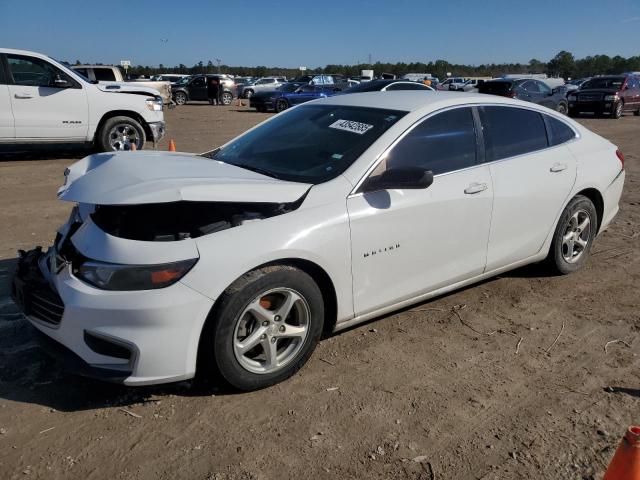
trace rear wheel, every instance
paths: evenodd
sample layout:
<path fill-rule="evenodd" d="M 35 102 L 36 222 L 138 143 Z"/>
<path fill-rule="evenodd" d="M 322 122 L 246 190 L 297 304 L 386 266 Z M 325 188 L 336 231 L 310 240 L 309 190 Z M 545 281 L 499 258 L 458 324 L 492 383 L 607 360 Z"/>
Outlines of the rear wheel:
<path fill-rule="evenodd" d="M 548 258 L 549 263 L 558 273 L 567 274 L 578 270 L 583 267 L 588 258 L 593 241 L 597 233 L 597 227 L 598 221 L 596 209 L 592 202 L 585 196 L 577 195 L 568 204 L 561 216 L 555 231 Z"/>
<path fill-rule="evenodd" d="M 224 92 L 222 95 L 222 101 L 223 105 L 229 105 L 232 103 L 233 99 L 233 95 L 229 92 Z"/>
<path fill-rule="evenodd" d="M 129 117 L 122 116 L 118 116 L 107 119 L 104 123 L 98 134 L 97 141 L 97 145 L 101 151 L 125 151 L 132 150 L 134 144 L 137 150 L 142 150 L 145 143 L 145 134 L 143 129 L 139 122 Z"/>
<path fill-rule="evenodd" d="M 275 108 L 276 112 L 279 113 L 289 108 L 289 104 L 287 100 L 285 99 L 278 99 L 276 103 Z"/>
<path fill-rule="evenodd" d="M 266 387 L 282 381 L 296 373 L 310 357 L 321 335 L 324 318 L 324 306 L 321 291 L 309 275 L 294 267 L 281 265 L 262 268 L 245 274 L 224 292 L 216 309 L 212 327 L 205 330 L 201 346 L 210 352 L 209 358 L 222 376 L 232 385 L 241 390 L 254 390 Z"/>

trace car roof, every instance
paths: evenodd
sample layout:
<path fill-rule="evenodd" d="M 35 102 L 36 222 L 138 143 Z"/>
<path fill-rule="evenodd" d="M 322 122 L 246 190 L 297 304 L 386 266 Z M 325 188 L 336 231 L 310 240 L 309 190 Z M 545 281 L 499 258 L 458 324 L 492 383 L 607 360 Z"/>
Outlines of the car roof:
<path fill-rule="evenodd" d="M 425 95 L 423 91 L 406 90 L 402 91 L 369 92 L 355 93 L 334 96 L 314 101 L 315 104 L 321 103 L 325 104 L 366 107 L 426 113 L 450 106 L 473 104 L 500 104 L 522 106 L 543 111 L 548 110 L 533 103 L 497 96 L 475 93 L 450 92 L 440 91 L 431 95 Z"/>

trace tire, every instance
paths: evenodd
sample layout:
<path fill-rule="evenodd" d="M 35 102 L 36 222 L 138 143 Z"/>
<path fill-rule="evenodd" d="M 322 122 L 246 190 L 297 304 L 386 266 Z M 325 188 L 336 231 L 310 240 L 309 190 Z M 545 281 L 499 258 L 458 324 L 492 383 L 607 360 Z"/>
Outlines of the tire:
<path fill-rule="evenodd" d="M 275 107 L 275 111 L 278 113 L 282 112 L 289 108 L 289 104 L 287 100 L 285 99 L 278 99 L 276 102 Z"/>
<path fill-rule="evenodd" d="M 280 382 L 295 374 L 309 359 L 322 333 L 324 318 L 324 306 L 322 294 L 318 286 L 308 274 L 292 266 L 279 265 L 261 268 L 245 274 L 224 292 L 213 314 L 211 328 L 205 328 L 200 344 L 210 365 L 230 384 L 239 390 L 248 391 L 264 388 Z M 277 314 L 281 308 L 282 318 Z M 285 299 L 290 309 L 285 308 Z"/>
<path fill-rule="evenodd" d="M 624 108 L 624 104 L 621 100 L 616 103 L 613 112 L 611 116 L 612 118 L 617 119 L 621 118 L 623 113 Z"/>
<path fill-rule="evenodd" d="M 634 116 L 640 116 L 640 109 L 639 109 L 635 111 L 634 112 Z"/>
<path fill-rule="evenodd" d="M 582 268 L 588 259 L 591 247 L 597 233 L 598 218 L 595 206 L 587 197 L 578 194 L 568 204 L 560 217 L 554 235 L 547 260 L 553 269 L 559 274 L 569 274 Z M 568 238 L 569 233 L 573 236 Z"/>
<path fill-rule="evenodd" d="M 182 92 L 177 92 L 174 96 L 174 100 L 177 105 L 182 105 L 186 104 L 188 100 L 187 97 L 186 93 Z"/>
<path fill-rule="evenodd" d="M 244 91 L 244 94 L 245 98 L 250 99 L 254 92 L 252 89 L 248 89 Z"/>
<path fill-rule="evenodd" d="M 556 111 L 561 114 L 563 115 L 567 115 L 568 113 L 568 106 L 567 104 L 563 102 L 559 102 L 556 108 Z"/>
<path fill-rule="evenodd" d="M 144 130 L 139 122 L 130 117 L 122 116 L 116 116 L 106 120 L 98 133 L 96 143 L 100 151 L 122 151 L 131 150 L 131 146 L 134 142 L 137 150 L 142 150 L 145 143 L 145 135 Z"/>
<path fill-rule="evenodd" d="M 231 104 L 233 100 L 233 96 L 231 93 L 227 92 L 223 92 L 222 97 L 222 104 L 225 105 L 229 105 Z"/>

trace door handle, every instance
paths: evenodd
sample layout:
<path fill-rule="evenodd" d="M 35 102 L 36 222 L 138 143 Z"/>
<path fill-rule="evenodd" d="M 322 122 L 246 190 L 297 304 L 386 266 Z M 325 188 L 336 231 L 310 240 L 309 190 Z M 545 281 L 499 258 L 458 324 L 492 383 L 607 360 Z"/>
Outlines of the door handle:
<path fill-rule="evenodd" d="M 486 190 L 488 188 L 486 183 L 476 183 L 474 182 L 469 185 L 464 191 L 465 194 L 474 194 L 479 193 Z"/>
<path fill-rule="evenodd" d="M 555 163 L 555 164 L 551 166 L 550 171 L 555 173 L 560 172 L 566 169 L 567 167 L 567 165 L 562 163 Z"/>
<path fill-rule="evenodd" d="M 22 99 L 26 99 L 33 98 L 33 94 L 29 93 L 24 92 L 20 93 L 15 93 L 15 98 Z"/>

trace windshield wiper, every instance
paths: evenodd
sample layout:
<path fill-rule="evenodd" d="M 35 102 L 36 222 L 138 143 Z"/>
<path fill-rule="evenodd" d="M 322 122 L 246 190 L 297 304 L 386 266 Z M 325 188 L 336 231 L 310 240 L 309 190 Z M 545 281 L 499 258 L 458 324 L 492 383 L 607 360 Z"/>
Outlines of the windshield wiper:
<path fill-rule="evenodd" d="M 270 177 L 277 179 L 282 180 L 278 175 L 273 173 L 273 172 L 257 167 L 244 165 L 230 164 L 244 169 L 245 169 Z"/>

